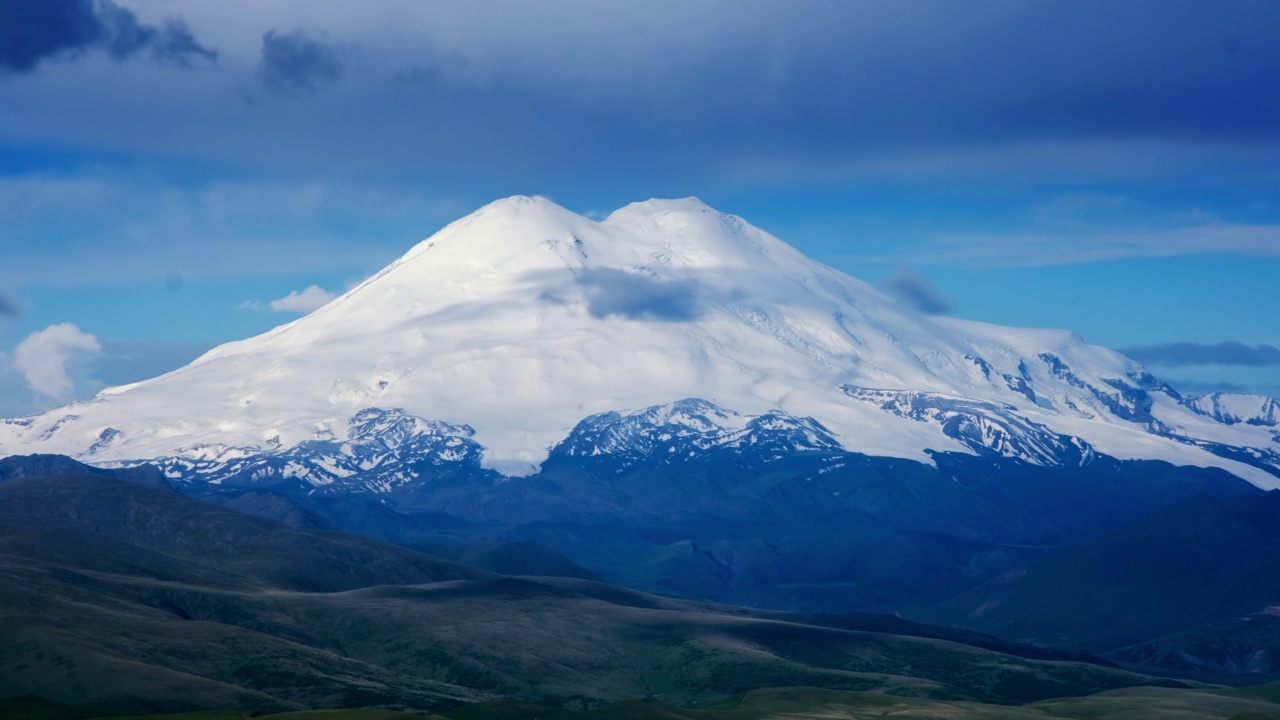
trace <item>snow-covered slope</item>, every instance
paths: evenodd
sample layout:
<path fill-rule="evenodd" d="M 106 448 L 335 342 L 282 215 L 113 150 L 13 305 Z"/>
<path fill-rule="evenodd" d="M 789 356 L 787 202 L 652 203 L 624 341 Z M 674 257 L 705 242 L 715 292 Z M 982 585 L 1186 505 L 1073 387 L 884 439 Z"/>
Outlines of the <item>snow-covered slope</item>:
<path fill-rule="evenodd" d="M 1014 329 L 912 313 L 872 287 L 807 258 L 777 238 L 693 199 L 652 200 L 623 207 L 599 223 L 539 198 L 515 197 L 497 201 L 453 223 L 356 288 L 310 315 L 251 339 L 222 345 L 178 371 L 32 417 L 0 421 L 0 455 L 53 451 L 100 463 L 179 457 L 192 464 L 266 462 L 288 469 L 287 456 L 322 445 L 356 470 L 371 461 L 366 445 L 384 432 L 357 431 L 364 421 L 386 419 L 445 460 L 458 454 L 509 475 L 529 473 L 591 415 L 604 442 L 647 436 L 631 427 L 644 409 L 701 397 L 724 415 L 679 412 L 655 419 L 724 438 L 740 437 L 751 422 L 792 424 L 820 443 L 832 436 L 850 450 L 929 461 L 926 450 L 991 453 L 1042 463 L 1079 463 L 1093 453 L 1220 467 L 1268 488 L 1280 483 L 1280 436 L 1274 428 L 1274 400 L 1183 399 L 1132 360 L 1064 331 Z M 296 470 L 298 478 L 319 484 L 340 476 L 313 477 Z"/>

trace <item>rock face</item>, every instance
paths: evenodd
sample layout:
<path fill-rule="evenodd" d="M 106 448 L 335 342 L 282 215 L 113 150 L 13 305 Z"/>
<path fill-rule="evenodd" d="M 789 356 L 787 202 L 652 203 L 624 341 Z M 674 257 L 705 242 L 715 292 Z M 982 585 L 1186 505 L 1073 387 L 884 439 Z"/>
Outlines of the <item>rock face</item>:
<path fill-rule="evenodd" d="M 621 465 L 671 461 L 736 447 L 761 462 L 799 452 L 833 449 L 931 463 L 933 453 L 961 453 L 1021 460 L 1044 466 L 1077 466 L 1098 455 L 1221 468 L 1264 488 L 1280 485 L 1280 443 L 1275 399 L 1240 396 L 1183 397 L 1130 359 L 1064 331 L 1014 329 L 912 313 L 868 285 L 807 258 L 777 238 L 693 199 L 637 202 L 596 223 L 540 198 L 502 199 L 450 225 L 325 308 L 255 338 L 220 346 L 182 369 L 135 385 L 107 389 L 93 399 L 31 417 L 0 420 L 0 454 L 61 453 L 100 465 L 154 461 L 174 480 L 260 486 L 286 479 L 331 494 L 346 490 L 387 493 L 430 474 L 526 477 L 551 457 L 615 456 Z"/>

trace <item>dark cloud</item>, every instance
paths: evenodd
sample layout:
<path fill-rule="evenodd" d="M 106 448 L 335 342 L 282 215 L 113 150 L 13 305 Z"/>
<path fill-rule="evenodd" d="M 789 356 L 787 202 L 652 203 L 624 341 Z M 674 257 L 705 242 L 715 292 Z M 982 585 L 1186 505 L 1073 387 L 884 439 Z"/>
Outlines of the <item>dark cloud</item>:
<path fill-rule="evenodd" d="M 21 73 L 31 72 L 45 59 L 62 54 L 70 54 L 94 48 L 101 49 L 116 61 L 125 60 L 147 49 L 157 61 L 189 67 L 197 60 L 216 61 L 216 52 L 200 44 L 184 23 L 176 19 L 168 19 L 161 28 L 141 23 L 133 12 L 107 0 L 0 0 L 0 69 Z"/>
<path fill-rule="evenodd" d="M 199 61 L 216 62 L 218 57 L 217 52 L 199 43 L 189 28 L 181 20 L 168 19 L 150 44 L 151 55 L 159 62 L 185 67 L 192 67 Z"/>
<path fill-rule="evenodd" d="M 881 281 L 880 287 L 899 301 L 907 305 L 918 312 L 931 315 L 945 314 L 952 310 L 953 304 L 933 283 L 909 266 L 901 265 L 897 271 Z"/>
<path fill-rule="evenodd" d="M 1 0 L 0 5 L 0 67 L 15 72 L 30 72 L 43 59 L 61 52 L 82 49 L 94 43 L 100 38 L 102 30 L 92 0 L 44 0 L 33 2 L 26 0 Z"/>
<path fill-rule="evenodd" d="M 321 86 L 337 82 L 343 74 L 344 64 L 339 49 L 325 40 L 323 36 L 299 29 L 285 33 L 269 31 L 263 35 L 260 63 L 258 67 L 258 75 L 265 89 L 282 94 L 291 95 L 315 93 Z"/>
<path fill-rule="evenodd" d="M 1142 363 L 1170 366 L 1214 365 L 1261 366 L 1280 365 L 1280 349 L 1266 344 L 1252 346 L 1234 341 L 1215 344 L 1204 344 L 1183 342 L 1125 348 L 1118 351 Z"/>
<path fill-rule="evenodd" d="M 665 194 L 715 190 L 711 185 L 783 185 L 848 178 L 945 174 L 999 178 L 1025 186 L 1141 174 L 1167 179 L 1166 163 L 1198 183 L 1214 176 L 1265 177 L 1280 151 L 1280 58 L 1274 0 L 1240 0 L 1225 4 L 1160 1 L 1033 3 L 999 0 L 973 4 L 908 1 L 823 3 L 821 12 L 794 12 L 777 3 L 744 1 L 593 3 L 548 0 L 534 13 L 515 0 L 487 2 L 483 13 L 457 3 L 372 4 L 359 10 L 369 22 L 351 23 L 347 3 L 315 0 L 303 15 L 285 21 L 253 5 L 218 4 L 221 24 L 262 40 L 254 86 L 258 92 L 305 94 L 336 83 L 305 116 L 283 102 L 247 115 L 219 76 L 189 93 L 150 93 L 142 82 L 118 87 L 90 77 L 66 92 L 96 109 L 93 123 L 71 123 L 59 95 L 20 97 L 30 105 L 9 121 L 13 137 L 56 135 L 51 146 L 123 148 L 160 157 L 188 157 L 267 171 L 421 177 L 424 166 L 456 188 L 465 185 L 488 198 L 547 182 L 560 191 L 614 187 L 619 198 L 660 186 Z M 72 22 L 49 42 L 9 58 L 9 67 L 94 41 L 94 20 L 87 38 Z M 0 0 L 35 14 L 49 7 L 94 9 L 88 0 Z M 343 34 L 341 47 L 319 31 L 288 31 L 297 22 Z"/>
<path fill-rule="evenodd" d="M 576 281 L 586 292 L 588 312 L 594 317 L 603 319 L 612 316 L 636 319 L 680 322 L 696 319 L 702 312 L 697 283 L 690 280 L 662 280 L 650 276 L 609 269 L 585 270 Z"/>
<path fill-rule="evenodd" d="M 15 300 L 10 296 L 0 291 L 0 317 L 15 317 L 20 315 L 20 310 Z"/>

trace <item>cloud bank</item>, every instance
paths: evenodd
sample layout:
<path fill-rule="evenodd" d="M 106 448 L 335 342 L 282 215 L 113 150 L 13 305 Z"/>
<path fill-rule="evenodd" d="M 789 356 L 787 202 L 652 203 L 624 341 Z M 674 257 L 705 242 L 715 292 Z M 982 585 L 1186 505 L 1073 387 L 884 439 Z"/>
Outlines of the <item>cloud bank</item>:
<path fill-rule="evenodd" d="M 1174 366 L 1217 365 L 1252 366 L 1265 366 L 1280 365 L 1280 348 L 1266 344 L 1251 346 L 1237 341 L 1230 341 L 1214 344 L 1205 344 L 1182 342 L 1124 348 L 1120 352 L 1140 362 L 1157 365 Z"/>
<path fill-rule="evenodd" d="M 1223 381 L 1207 382 L 1180 379 L 1173 382 L 1179 390 L 1185 393 L 1198 394 L 1222 393 L 1247 394 L 1252 392 L 1253 388 L 1241 384 Z"/>
<path fill-rule="evenodd" d="M 218 72 L 186 73 L 160 88 L 152 76 L 92 73 L 66 77 L 62 93 L 0 97 L 0 103 L 26 101 L 22 117 L 12 119 L 14 136 L 37 136 L 63 146 L 90 147 L 293 172 L 439 172 L 452 182 L 574 177 L 588 187 L 624 168 L 639 188 L 656 178 L 774 185 L 854 176 L 980 174 L 1021 182 L 1072 169 L 1091 176 L 1135 173 L 1178 155 L 1188 177 L 1204 177 L 1207 169 L 1271 172 L 1280 146 L 1280 44 L 1273 42 L 1274 4 L 1244 0 L 1229 6 L 1137 0 L 1130 2 L 1023 3 L 1005 0 L 969 5 L 927 2 L 801 2 L 797 9 L 762 1 L 580 3 L 567 0 L 428 3 L 282 0 L 274 3 L 195 3 L 183 5 L 185 18 L 220 47 Z M 28 74 L 44 59 L 96 47 L 119 59 L 148 49 L 162 57 L 201 61 L 213 53 L 179 24 L 149 25 L 110 0 L 11 1 L 32 33 L 6 32 L 3 67 Z M 248 111 L 234 87 L 311 98 L 314 112 L 300 113 L 295 103 L 257 103 Z M 68 95 L 98 109 L 93 123 L 65 123 Z"/>

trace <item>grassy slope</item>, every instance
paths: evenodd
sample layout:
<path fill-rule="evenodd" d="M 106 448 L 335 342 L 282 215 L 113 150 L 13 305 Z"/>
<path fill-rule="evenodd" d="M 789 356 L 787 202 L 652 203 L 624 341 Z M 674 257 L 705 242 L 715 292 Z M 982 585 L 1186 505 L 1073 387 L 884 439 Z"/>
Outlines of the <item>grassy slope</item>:
<path fill-rule="evenodd" d="M 1222 692 L 1211 689 L 1129 688 L 1086 696 L 1044 701 L 1021 706 L 986 705 L 976 702 L 932 700 L 891 696 L 883 693 L 846 692 L 804 687 L 758 689 L 703 706 L 677 707 L 647 698 L 633 698 L 585 711 L 562 710 L 519 700 L 499 700 L 471 703 L 429 720 L 769 720 L 799 717 L 858 720 L 897 717 L 910 720 L 1046 720 L 1055 717 L 1078 720 L 1280 720 L 1280 682 Z M 425 717 L 379 708 L 349 708 L 345 710 L 295 711 L 266 715 L 244 710 L 204 711 L 170 715 L 110 716 L 110 720 L 267 720 L 407 720 Z M 87 720 L 97 716 L 90 711 L 29 697 L 0 699 L 0 715 L 7 720 Z"/>
<path fill-rule="evenodd" d="M 1280 717 L 1279 691 L 1275 684 L 1238 691 L 1220 691 L 1201 689 L 1130 688 L 1077 698 L 1058 699 L 1017 706 L 899 697 L 877 693 L 850 692 L 806 687 L 767 688 L 748 692 L 705 706 L 677 707 L 649 699 L 629 699 L 587 711 L 560 710 L 517 700 L 496 700 L 468 705 L 429 720 L 772 720 L 784 718 L 818 718 L 860 720 L 899 718 L 906 720 L 1049 720 L 1056 717 L 1077 720 L 1275 720 Z M 373 708 L 291 712 L 256 716 L 257 720 L 407 720 L 424 716 Z M 93 715 L 84 710 L 34 702 L 9 703 L 0 699 L 0 710 L 7 720 L 87 720 Z M 247 720 L 255 714 L 239 710 L 128 717 L 113 716 L 110 720 Z"/>
<path fill-rule="evenodd" d="M 401 548 L 351 536 L 303 531 L 213 507 L 163 490 L 87 476 L 14 479 L 0 486 L 0 696 L 38 694 L 62 702 L 116 711 L 149 712 L 195 708 L 251 708 L 263 711 L 393 704 L 433 712 L 488 697 L 513 696 L 561 706 L 592 705 L 634 696 L 651 696 L 675 704 L 713 701 L 761 686 L 808 685 L 851 690 L 886 690 L 898 695 L 1019 702 L 1146 683 L 1151 679 L 1098 665 L 1026 659 L 947 641 L 821 626 L 820 619 L 779 616 L 667 599 L 584 580 L 535 580 L 494 576 Z"/>
<path fill-rule="evenodd" d="M 1004 706 L 961 701 L 947 701 L 801 687 L 761 689 L 704 707 L 677 708 L 651 700 L 630 700 L 586 712 L 557 711 L 528 704 L 503 701 L 477 704 L 446 713 L 450 720 L 622 720 L 638 719 L 701 720 L 771 720 L 775 718 L 847 718 L 851 720 L 890 718 L 952 720 L 1023 720 L 1057 718 L 1092 720 L 1119 718 L 1138 720 L 1223 720 L 1236 717 L 1280 718 L 1280 706 L 1256 693 L 1156 688 L 1128 688 L 1085 697 L 1050 700 L 1023 706 Z M 1278 694 L 1272 685 L 1271 695 Z"/>
<path fill-rule="evenodd" d="M 338 593 L 217 591 L 175 583 L 105 575 L 70 575 L 57 581 L 29 574 L 3 593 L 10 608 L 16 587 L 39 597 L 40 609 L 13 632 L 0 659 L 0 694 L 39 693 L 72 703 L 137 710 L 229 706 L 264 709 L 403 703 L 429 711 L 490 695 L 514 695 L 556 704 L 595 703 L 633 695 L 655 695 L 673 703 L 710 700 L 755 687 L 797 682 L 850 689 L 890 688 L 896 693 L 1016 701 L 1142 682 L 1139 676 L 1091 665 L 1029 661 L 943 641 L 841 630 L 715 613 L 637 593 L 607 601 L 565 588 L 516 579 L 464 580 L 414 586 L 382 586 Z"/>

